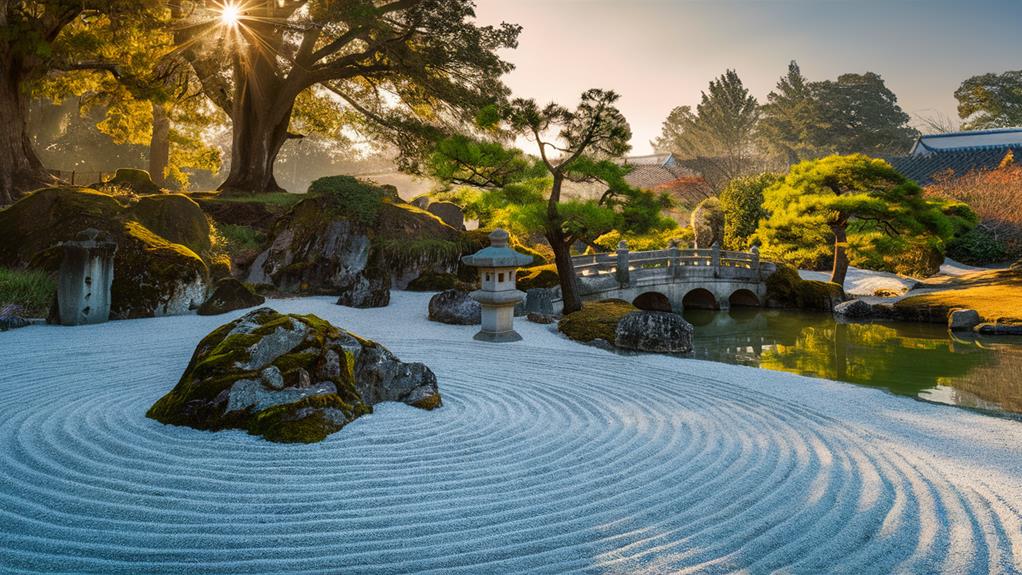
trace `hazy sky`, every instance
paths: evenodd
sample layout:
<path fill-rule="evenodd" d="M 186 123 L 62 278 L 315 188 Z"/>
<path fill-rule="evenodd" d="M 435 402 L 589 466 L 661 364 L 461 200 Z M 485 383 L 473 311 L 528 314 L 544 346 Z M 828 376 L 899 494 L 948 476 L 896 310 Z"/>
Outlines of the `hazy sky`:
<path fill-rule="evenodd" d="M 659 134 L 662 121 L 675 105 L 695 105 L 710 79 L 733 67 L 761 103 L 794 58 L 810 80 L 831 79 L 842 73 L 871 71 L 881 74 L 905 111 L 914 116 L 941 113 L 957 119 L 953 92 L 966 77 L 982 73 L 1022 69 L 1022 0 L 705 0 L 477 0 L 477 15 L 481 23 L 515 22 L 524 26 L 518 49 L 505 54 L 517 67 L 506 79 L 514 94 L 573 106 L 582 90 L 592 87 L 609 88 L 621 93 L 620 107 L 633 128 L 633 154 L 650 153 L 649 141 Z"/>

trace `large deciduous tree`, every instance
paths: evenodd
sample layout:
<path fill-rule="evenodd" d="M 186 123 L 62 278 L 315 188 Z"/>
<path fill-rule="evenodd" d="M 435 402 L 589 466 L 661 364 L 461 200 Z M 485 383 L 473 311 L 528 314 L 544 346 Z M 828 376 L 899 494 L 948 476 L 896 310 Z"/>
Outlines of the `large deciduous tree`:
<path fill-rule="evenodd" d="M 447 128 L 471 119 L 479 109 L 508 95 L 499 77 L 513 67 L 498 56 L 499 49 L 515 47 L 520 28 L 514 25 L 480 26 L 474 22 L 474 3 L 470 0 L 286 0 L 244 3 L 236 24 L 226 20 L 222 24 L 231 69 L 230 82 L 215 81 L 223 76 L 205 50 L 187 50 L 199 76 L 205 78 L 220 95 L 217 100 L 229 114 L 234 127 L 230 172 L 221 189 L 244 193 L 279 191 L 273 172 L 274 161 L 288 138 L 298 136 L 290 130 L 297 97 L 310 89 L 328 90 L 344 103 L 356 128 L 397 145 L 408 164 Z"/>
<path fill-rule="evenodd" d="M 714 181 L 710 183 L 717 189 L 728 180 L 741 174 L 748 169 L 748 163 L 753 154 L 754 132 L 759 116 L 759 105 L 733 69 L 710 82 L 707 92 L 702 93 L 700 102 L 694 112 L 688 105 L 674 108 L 663 124 L 661 136 L 651 143 L 656 150 L 662 152 L 672 152 L 683 158 L 698 159 L 705 164 L 704 176 Z"/>
<path fill-rule="evenodd" d="M 958 112 L 961 119 L 965 120 L 963 127 L 967 129 L 984 129 L 1022 126 L 1022 70 L 1005 72 L 1001 74 L 990 73 L 971 77 L 964 81 L 954 94 L 958 102 Z"/>
<path fill-rule="evenodd" d="M 62 71 L 87 70 L 103 70 L 115 74 L 119 73 L 118 62 L 81 57 L 87 50 L 68 52 L 67 46 L 83 47 L 84 37 L 75 45 L 60 42 L 62 34 L 75 23 L 88 27 L 90 20 L 103 20 L 104 25 L 115 27 L 149 15 L 158 3 L 153 0 L 1 0 L 0 5 L 0 204 L 10 203 L 24 191 L 55 181 L 45 169 L 32 147 L 27 125 L 31 84 L 50 73 Z M 120 47 L 130 49 L 130 43 Z"/>
<path fill-rule="evenodd" d="M 887 88 L 883 80 L 878 74 L 869 72 L 862 74 L 843 74 L 834 81 L 813 82 L 812 89 L 820 116 L 820 129 L 816 131 L 818 149 L 834 154 L 847 154 L 858 153 L 876 156 L 907 153 L 919 133 L 909 125 L 910 116 L 901 109 L 893 92 Z"/>
<path fill-rule="evenodd" d="M 807 161 L 793 166 L 783 181 L 766 189 L 764 205 L 770 215 L 761 222 L 757 235 L 763 243 L 764 254 L 797 264 L 816 259 L 830 247 L 833 255 L 831 281 L 843 286 L 849 265 L 849 248 L 861 251 L 863 257 L 893 253 L 905 253 L 924 242 L 940 248 L 957 233 L 975 224 L 975 215 L 962 204 L 926 200 L 918 185 L 900 175 L 885 161 L 854 154 Z"/>
<path fill-rule="evenodd" d="M 910 116 L 901 109 L 893 92 L 887 88 L 882 78 L 874 73 L 844 74 L 834 80 L 808 82 L 795 61 L 789 64 L 788 73 L 780 79 L 775 89 L 768 95 L 757 131 L 758 140 L 764 152 L 785 162 L 789 165 L 830 154 L 845 154 L 860 153 L 871 155 L 901 154 L 907 152 L 918 132 L 908 125 Z"/>

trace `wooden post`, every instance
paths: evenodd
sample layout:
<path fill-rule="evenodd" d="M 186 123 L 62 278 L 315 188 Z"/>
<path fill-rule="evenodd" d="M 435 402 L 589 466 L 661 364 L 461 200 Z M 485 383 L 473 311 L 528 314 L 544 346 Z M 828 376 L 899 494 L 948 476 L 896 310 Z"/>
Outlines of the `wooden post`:
<path fill-rule="evenodd" d="M 619 284 L 623 287 L 627 286 L 630 281 L 630 274 L 629 269 L 630 265 L 629 258 L 629 249 L 626 241 L 621 240 L 617 247 L 616 275 Z"/>
<path fill-rule="evenodd" d="M 681 275 L 680 264 L 680 250 L 677 239 L 670 241 L 668 250 L 669 252 L 668 266 L 669 278 L 676 279 Z"/>
<path fill-rule="evenodd" d="M 720 265 L 720 246 L 718 242 L 714 242 L 711 247 L 712 265 L 714 272 L 714 277 L 719 277 Z"/>

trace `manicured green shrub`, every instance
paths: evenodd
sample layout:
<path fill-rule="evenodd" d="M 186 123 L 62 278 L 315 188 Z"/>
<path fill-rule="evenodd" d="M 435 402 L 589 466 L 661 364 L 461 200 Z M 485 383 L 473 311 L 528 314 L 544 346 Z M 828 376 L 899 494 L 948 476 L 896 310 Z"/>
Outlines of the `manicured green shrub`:
<path fill-rule="evenodd" d="M 779 181 L 781 177 L 775 174 L 765 173 L 761 175 L 733 178 L 721 193 L 719 199 L 724 218 L 723 245 L 724 249 L 740 251 L 748 249 L 761 219 L 766 217 L 767 213 L 763 206 L 764 190 Z"/>
<path fill-rule="evenodd" d="M 963 263 L 973 265 L 980 265 L 1001 262 L 1009 257 L 1005 245 L 980 225 L 979 226 L 954 239 L 949 244 L 947 250 L 948 257 Z"/>
<path fill-rule="evenodd" d="M 365 225 L 374 225 L 378 218 L 381 204 L 386 196 L 392 195 L 386 190 L 349 176 L 340 175 L 320 178 L 311 183 L 308 190 L 309 194 L 325 194 L 331 197 L 334 205 L 352 219 Z"/>
<path fill-rule="evenodd" d="M 555 264 L 550 264 L 519 269 L 516 274 L 516 284 L 519 290 L 527 290 L 533 288 L 551 288 L 559 285 L 559 277 Z"/>
<path fill-rule="evenodd" d="M 455 274 L 445 273 L 425 272 L 410 282 L 407 287 L 408 291 L 431 292 L 442 291 L 455 288 L 458 283 L 458 278 Z"/>
<path fill-rule="evenodd" d="M 691 215 L 691 227 L 693 231 L 695 244 L 699 248 L 709 248 L 715 243 L 722 244 L 725 220 L 720 200 L 714 196 L 701 201 Z"/>

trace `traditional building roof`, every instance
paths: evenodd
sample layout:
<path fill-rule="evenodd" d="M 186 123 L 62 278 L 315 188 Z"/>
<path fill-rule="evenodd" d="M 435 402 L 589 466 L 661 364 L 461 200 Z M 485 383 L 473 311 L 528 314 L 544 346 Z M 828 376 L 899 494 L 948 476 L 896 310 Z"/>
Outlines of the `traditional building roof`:
<path fill-rule="evenodd" d="M 1022 142 L 1016 146 L 945 151 L 930 154 L 887 158 L 888 162 L 902 175 L 924 186 L 932 184 L 936 178 L 943 175 L 962 176 L 970 172 L 993 170 L 1002 165 L 1006 160 L 1010 163 L 1022 163 Z"/>
<path fill-rule="evenodd" d="M 1004 128 L 998 129 L 967 131 L 925 135 L 919 137 L 910 152 L 910 156 L 925 156 L 941 153 L 989 150 L 1003 150 L 1022 147 L 1022 128 Z"/>

